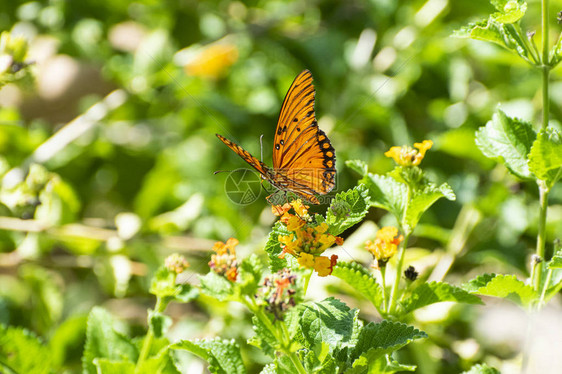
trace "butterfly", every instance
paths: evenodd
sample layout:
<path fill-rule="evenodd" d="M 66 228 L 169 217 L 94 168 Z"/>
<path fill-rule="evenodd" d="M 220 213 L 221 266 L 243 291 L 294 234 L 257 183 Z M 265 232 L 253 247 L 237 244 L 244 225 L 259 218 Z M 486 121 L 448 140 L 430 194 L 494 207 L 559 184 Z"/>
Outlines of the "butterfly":
<path fill-rule="evenodd" d="M 319 127 L 314 113 L 315 92 L 312 75 L 309 70 L 304 70 L 295 79 L 291 85 L 284 99 L 278 120 L 274 139 L 273 156 L 273 168 L 271 168 L 237 144 L 216 133 L 216 136 L 250 165 L 259 172 L 262 179 L 267 181 L 278 190 L 285 192 L 286 197 L 288 191 L 314 204 L 321 204 L 316 195 L 324 195 L 330 192 L 335 186 L 335 151 L 326 135 Z M 271 194 L 267 199 L 270 201 Z"/>

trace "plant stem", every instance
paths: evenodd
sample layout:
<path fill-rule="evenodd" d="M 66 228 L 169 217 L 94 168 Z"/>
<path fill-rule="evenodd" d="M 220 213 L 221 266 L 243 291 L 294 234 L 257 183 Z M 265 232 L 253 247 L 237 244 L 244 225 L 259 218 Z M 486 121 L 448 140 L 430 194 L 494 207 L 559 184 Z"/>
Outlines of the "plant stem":
<path fill-rule="evenodd" d="M 154 337 L 154 332 L 151 325 L 149 321 L 147 334 L 144 339 L 140 354 L 135 368 L 135 374 L 141 368 L 142 364 L 146 359 L 149 355 Z M 155 312 L 162 313 L 165 309 L 168 303 L 164 303 L 160 297 L 157 297 L 155 308 Z"/>
<path fill-rule="evenodd" d="M 387 311 L 387 314 L 393 314 L 396 304 L 396 300 L 398 295 L 398 290 L 401 277 L 403 264 L 404 262 L 405 252 L 410 234 L 411 233 L 406 233 L 404 240 L 400 248 L 399 254 L 399 258 L 396 270 L 396 275 L 393 286 L 391 291 L 390 300 Z"/>
<path fill-rule="evenodd" d="M 307 291 L 310 279 L 312 275 L 313 271 L 311 268 L 307 275 L 305 275 L 304 293 L 304 296 L 306 296 Z"/>
<path fill-rule="evenodd" d="M 541 308 L 544 302 L 545 296 L 551 281 L 553 270 L 549 268 L 545 282 L 543 286 L 541 294 L 538 305 L 538 308 Z"/>
<path fill-rule="evenodd" d="M 387 312 L 387 303 L 386 284 L 386 272 L 388 268 L 389 267 L 385 265 L 383 269 L 380 270 L 382 281 L 382 285 L 383 305 L 383 311 Z"/>
<path fill-rule="evenodd" d="M 537 244 L 536 249 L 536 254 L 541 260 L 545 261 L 545 252 L 546 230 L 546 219 L 548 204 L 548 198 L 549 190 L 545 185 L 543 181 L 539 181 L 539 198 L 540 206 L 538 228 Z M 543 266 L 540 264 L 538 264 L 534 272 L 533 277 L 533 284 L 535 291 L 539 292 L 540 288 L 541 281 L 542 275 L 542 270 Z"/>
<path fill-rule="evenodd" d="M 542 88 L 543 110 L 543 114 L 542 129 L 544 130 L 548 127 L 549 115 L 549 74 L 551 67 L 549 61 L 549 0 L 541 0 L 542 16 Z"/>

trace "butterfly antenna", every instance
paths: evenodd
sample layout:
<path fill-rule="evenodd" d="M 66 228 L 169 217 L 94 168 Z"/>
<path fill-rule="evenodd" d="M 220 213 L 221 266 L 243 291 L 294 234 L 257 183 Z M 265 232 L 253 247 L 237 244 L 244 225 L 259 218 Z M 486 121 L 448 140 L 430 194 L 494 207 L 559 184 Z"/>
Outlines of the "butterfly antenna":
<path fill-rule="evenodd" d="M 261 162 L 263 162 L 263 144 L 262 140 L 264 135 L 263 133 L 260 137 L 260 144 L 261 158 Z"/>
<path fill-rule="evenodd" d="M 219 173 L 226 172 L 232 172 L 237 170 L 219 170 L 212 173 L 215 175 Z"/>

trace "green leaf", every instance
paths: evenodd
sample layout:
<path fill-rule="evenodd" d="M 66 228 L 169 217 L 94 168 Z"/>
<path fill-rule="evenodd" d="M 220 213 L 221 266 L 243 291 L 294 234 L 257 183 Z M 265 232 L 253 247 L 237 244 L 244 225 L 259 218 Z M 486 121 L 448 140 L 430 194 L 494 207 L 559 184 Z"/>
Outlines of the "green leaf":
<path fill-rule="evenodd" d="M 384 356 L 377 359 L 369 366 L 368 370 L 368 374 L 390 374 L 398 372 L 409 371 L 415 371 L 416 367 L 415 365 L 404 365 L 392 359 L 389 354 Z"/>
<path fill-rule="evenodd" d="M 241 290 L 241 294 L 250 295 L 254 295 L 257 291 L 263 274 L 264 266 L 262 262 L 256 254 L 253 254 L 243 259 L 239 267 L 239 280 L 238 282 Z"/>
<path fill-rule="evenodd" d="M 500 372 L 494 368 L 489 366 L 485 364 L 479 364 L 475 365 L 468 371 L 463 372 L 462 374 L 500 374 Z"/>
<path fill-rule="evenodd" d="M 319 348 L 323 343 L 329 346 L 330 352 L 334 352 L 338 348 L 342 347 L 349 344 L 353 344 L 357 327 L 357 321 L 358 309 L 351 310 L 346 304 L 334 298 L 328 298 L 320 302 L 315 302 L 303 303 L 292 309 L 288 312 L 287 320 L 290 327 L 289 329 L 298 341 L 302 341 L 305 347 L 310 349 Z M 296 324 L 298 327 L 294 328 Z"/>
<path fill-rule="evenodd" d="M 367 188 L 368 186 L 371 205 L 373 206 L 384 209 L 390 212 L 400 221 L 407 203 L 407 189 L 406 185 L 397 181 L 393 177 L 368 173 L 367 177 L 364 178 Z"/>
<path fill-rule="evenodd" d="M 513 275 L 509 275 L 483 274 L 463 285 L 464 289 L 473 294 L 503 298 L 507 299 L 525 307 L 529 306 L 537 297 L 537 295 L 531 286 L 527 285 L 518 279 Z"/>
<path fill-rule="evenodd" d="M 271 357 L 275 357 L 275 352 L 279 346 L 279 343 L 276 338 L 262 321 L 258 317 L 254 316 L 252 317 L 253 327 L 256 335 L 248 340 L 248 343 L 261 349 L 263 353 Z"/>
<path fill-rule="evenodd" d="M 276 272 L 286 267 L 287 267 L 287 260 L 279 258 L 279 256 L 282 252 L 281 245 L 278 239 L 278 235 L 290 235 L 291 233 L 287 230 L 285 225 L 279 221 L 274 225 L 270 234 L 267 242 L 264 249 L 269 256 L 270 262 L 270 268 L 272 273 Z"/>
<path fill-rule="evenodd" d="M 180 374 L 178 370 L 175 365 L 173 356 L 168 344 L 162 348 L 155 354 L 144 360 L 139 369 L 137 374 Z"/>
<path fill-rule="evenodd" d="M 473 295 L 462 289 L 443 282 L 431 282 L 429 283 L 424 283 L 414 289 L 409 297 L 401 303 L 405 314 L 409 313 L 415 310 L 431 304 L 448 301 L 452 301 L 470 304 L 483 304 L 479 297 Z"/>
<path fill-rule="evenodd" d="M 82 359 L 83 373 L 96 374 L 96 369 L 93 361 L 96 358 L 105 358 L 116 361 L 125 361 L 136 362 L 138 358 L 138 352 L 136 347 L 128 337 L 115 330 L 113 317 L 105 310 L 100 307 L 94 307 L 89 315 L 87 324 L 86 343 Z"/>
<path fill-rule="evenodd" d="M 182 302 L 188 302 L 194 299 L 198 296 L 198 290 L 189 284 L 176 284 L 176 280 L 177 274 L 170 270 L 164 266 L 162 266 L 157 270 L 152 279 L 149 292 L 161 298 L 165 298 Z"/>
<path fill-rule="evenodd" d="M 361 331 L 356 345 L 351 354 L 351 358 L 353 365 L 351 369 L 345 372 L 347 374 L 355 374 L 364 372 L 364 368 L 369 366 L 378 359 L 399 349 L 416 339 L 427 338 L 427 334 L 413 327 L 400 323 L 385 320 L 380 323 L 376 324 L 372 322 L 365 326 Z"/>
<path fill-rule="evenodd" d="M 222 340 L 218 338 L 210 340 L 201 340 L 191 341 L 185 340 L 171 345 L 171 349 L 186 350 L 206 360 L 209 364 L 208 370 L 214 374 L 243 374 L 247 373 L 242 360 L 239 347 L 234 341 Z"/>
<path fill-rule="evenodd" d="M 411 199 L 408 204 L 408 207 L 406 211 L 406 222 L 410 227 L 411 229 L 415 228 L 424 212 L 428 209 L 439 199 L 443 197 L 447 198 L 449 200 L 455 200 L 456 197 L 450 186 L 445 182 L 441 186 L 437 187 L 428 182 L 422 190 L 415 191 Z"/>
<path fill-rule="evenodd" d="M 515 24 L 501 23 L 492 16 L 490 18 L 476 23 L 472 23 L 467 26 L 455 31 L 452 36 L 467 38 L 495 43 L 517 54 L 526 61 L 532 64 L 535 64 L 535 59 L 527 44 L 522 38 L 519 25 Z M 496 13 L 500 20 L 509 20 L 510 16 L 512 19 L 517 16 L 514 14 L 502 16 Z"/>
<path fill-rule="evenodd" d="M 562 269 L 562 256 L 558 255 L 556 255 L 552 257 L 548 264 L 548 269 Z"/>
<path fill-rule="evenodd" d="M 553 129 L 548 129 L 550 130 L 540 132 L 532 146 L 529 156 L 529 168 L 532 173 L 540 179 L 545 181 L 550 188 L 562 175 L 562 139 L 559 133 Z"/>
<path fill-rule="evenodd" d="M 163 336 L 171 325 L 172 321 L 171 317 L 159 312 L 149 309 L 148 314 L 148 320 L 151 327 L 154 333 L 155 337 L 159 338 Z"/>
<path fill-rule="evenodd" d="M 212 271 L 204 276 L 199 276 L 201 289 L 204 293 L 221 301 L 225 301 L 225 300 L 234 295 L 234 288 L 232 283 L 224 277 Z"/>
<path fill-rule="evenodd" d="M 32 333 L 24 329 L 0 325 L 0 373 L 11 373 L 7 368 L 4 372 L 5 367 L 10 369 L 16 373 L 23 373 L 46 374 L 51 372 L 52 358 L 50 350 Z"/>
<path fill-rule="evenodd" d="M 59 367 L 66 363 L 74 358 L 80 358 L 83 350 L 86 337 L 87 315 L 76 315 L 70 317 L 63 322 L 56 330 L 49 342 L 49 347 L 54 366 Z"/>
<path fill-rule="evenodd" d="M 533 129 L 531 124 L 518 119 L 510 118 L 502 111 L 498 109 L 491 121 L 488 122 L 485 127 L 481 127 L 476 134 L 476 143 L 485 156 L 496 159 L 501 160 L 512 173 L 522 179 L 533 180 L 533 176 L 529 168 L 527 159 L 532 145 L 536 138 L 536 134 Z"/>
<path fill-rule="evenodd" d="M 104 358 L 96 358 L 93 362 L 96 368 L 96 374 L 133 374 L 135 371 L 135 364 L 129 361 L 121 361 L 111 360 Z"/>
<path fill-rule="evenodd" d="M 369 207 L 369 202 L 368 191 L 364 185 L 358 185 L 352 189 L 337 194 L 327 211 L 326 216 L 326 222 L 329 226 L 329 232 L 333 235 L 338 235 L 347 229 L 358 223 L 364 218 L 368 211 Z"/>
<path fill-rule="evenodd" d="M 549 59 L 551 67 L 554 68 L 562 59 L 562 34 L 561 34 L 558 39 L 556 43 L 552 48 L 550 52 L 550 56 Z"/>
<path fill-rule="evenodd" d="M 334 268 L 332 274 L 348 283 L 353 289 L 357 291 L 368 300 L 379 310 L 382 306 L 383 295 L 382 294 L 382 287 L 377 282 L 377 281 L 366 268 L 359 264 L 354 262 L 349 263 L 345 262 L 338 262 Z"/>
<path fill-rule="evenodd" d="M 368 171 L 368 169 L 367 165 L 364 161 L 360 160 L 347 160 L 346 162 L 345 160 L 345 165 L 356 172 L 362 176 L 362 177 L 367 175 Z"/>
<path fill-rule="evenodd" d="M 494 13 L 491 17 L 496 21 L 502 23 L 514 23 L 520 20 L 524 15 L 527 9 L 527 3 L 523 0 L 491 0 L 491 2 L 496 8 L 500 12 Z"/>

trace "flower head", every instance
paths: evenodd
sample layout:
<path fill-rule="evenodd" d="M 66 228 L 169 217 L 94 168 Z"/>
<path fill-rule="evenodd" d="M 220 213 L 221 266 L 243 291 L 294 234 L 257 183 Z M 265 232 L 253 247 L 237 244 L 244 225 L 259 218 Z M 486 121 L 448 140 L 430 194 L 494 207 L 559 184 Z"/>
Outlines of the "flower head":
<path fill-rule="evenodd" d="M 165 259 L 165 265 L 167 269 L 177 274 L 179 274 L 183 272 L 189 265 L 188 261 L 182 256 L 176 253 L 169 256 Z"/>
<path fill-rule="evenodd" d="M 239 242 L 236 238 L 229 238 L 226 243 L 220 242 L 216 242 L 212 249 L 217 253 L 212 255 L 209 264 L 210 268 L 216 273 L 224 276 L 231 281 L 236 281 L 238 273 L 237 269 L 238 265 L 236 258 L 235 247 Z"/>
<path fill-rule="evenodd" d="M 281 320 L 283 312 L 296 304 L 295 298 L 296 290 L 296 279 L 298 278 L 287 269 L 283 269 L 274 274 L 265 278 L 256 296 L 256 298 L 266 305 L 266 310 L 274 314 L 277 319 Z"/>
<path fill-rule="evenodd" d="M 224 75 L 228 68 L 238 60 L 238 50 L 236 46 L 232 44 L 224 42 L 220 42 L 205 47 L 193 55 L 190 61 L 186 63 L 184 67 L 185 71 L 188 75 L 209 78 L 218 78 Z"/>
<path fill-rule="evenodd" d="M 398 147 L 400 146 L 395 146 L 391 147 L 389 151 L 385 152 L 385 156 L 393 158 L 395 162 L 399 165 L 408 167 L 412 166 L 416 166 L 420 164 L 424 157 L 426 152 L 432 147 L 433 143 L 431 140 L 425 140 L 421 143 L 414 143 L 414 147 L 406 146 Z"/>
<path fill-rule="evenodd" d="M 419 274 L 415 269 L 414 267 L 410 265 L 404 272 L 405 277 L 409 280 L 411 281 L 415 281 L 417 278 Z"/>
<path fill-rule="evenodd" d="M 377 265 L 384 266 L 392 256 L 396 254 L 398 246 L 403 239 L 403 235 L 398 235 L 398 229 L 394 227 L 383 227 L 376 233 L 376 237 L 374 241 L 367 241 L 365 247 L 374 257 L 377 262 Z"/>
<path fill-rule="evenodd" d="M 280 221 L 285 224 L 291 235 L 279 235 L 278 239 L 281 245 L 282 251 L 280 257 L 282 258 L 287 254 L 294 256 L 302 267 L 313 269 L 321 276 L 326 276 L 332 273 L 332 269 L 337 261 L 337 255 L 330 258 L 320 255 L 327 249 L 335 244 L 339 245 L 343 245 L 343 239 L 329 233 L 329 225 L 324 222 L 319 224 L 313 221 L 308 212 L 308 206 L 302 204 L 301 200 L 297 200 L 290 203 L 291 208 L 294 210 L 295 214 L 289 213 L 286 206 L 274 208 L 274 212 L 277 211 L 281 217 Z"/>

